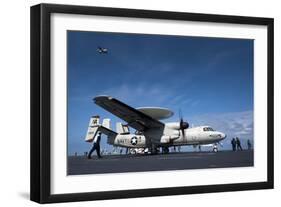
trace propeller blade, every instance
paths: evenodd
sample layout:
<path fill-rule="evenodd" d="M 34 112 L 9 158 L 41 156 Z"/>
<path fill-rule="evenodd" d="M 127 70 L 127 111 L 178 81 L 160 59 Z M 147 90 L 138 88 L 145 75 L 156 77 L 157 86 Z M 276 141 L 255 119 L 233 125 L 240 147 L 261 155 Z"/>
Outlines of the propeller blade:
<path fill-rule="evenodd" d="M 183 128 L 182 129 L 181 128 L 183 137 L 185 137 L 185 132 Z"/>
<path fill-rule="evenodd" d="M 179 113 L 180 125 L 180 129 L 178 129 L 182 132 L 182 136 L 185 137 L 185 129 L 189 127 L 187 126 L 189 126 L 187 122 L 184 122 L 183 117 L 181 111 L 181 109 L 179 109 Z"/>

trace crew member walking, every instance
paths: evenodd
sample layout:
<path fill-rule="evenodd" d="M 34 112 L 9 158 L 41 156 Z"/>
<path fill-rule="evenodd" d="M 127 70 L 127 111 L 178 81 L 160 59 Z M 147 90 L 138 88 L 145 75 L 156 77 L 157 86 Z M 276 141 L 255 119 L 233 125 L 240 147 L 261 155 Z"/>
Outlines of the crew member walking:
<path fill-rule="evenodd" d="M 97 136 L 95 138 L 93 142 L 93 146 L 88 155 L 88 159 L 91 159 L 91 155 L 96 149 L 96 151 L 98 158 L 102 158 L 100 154 L 100 144 L 101 136 L 101 132 L 99 132 Z"/>

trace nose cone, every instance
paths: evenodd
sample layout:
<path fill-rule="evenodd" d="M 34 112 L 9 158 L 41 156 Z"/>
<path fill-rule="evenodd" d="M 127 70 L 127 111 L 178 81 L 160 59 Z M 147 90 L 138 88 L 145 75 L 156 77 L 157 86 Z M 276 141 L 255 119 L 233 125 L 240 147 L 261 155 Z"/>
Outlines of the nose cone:
<path fill-rule="evenodd" d="M 226 134 L 222 133 L 220 133 L 221 137 L 221 139 L 224 139 L 228 136 Z"/>

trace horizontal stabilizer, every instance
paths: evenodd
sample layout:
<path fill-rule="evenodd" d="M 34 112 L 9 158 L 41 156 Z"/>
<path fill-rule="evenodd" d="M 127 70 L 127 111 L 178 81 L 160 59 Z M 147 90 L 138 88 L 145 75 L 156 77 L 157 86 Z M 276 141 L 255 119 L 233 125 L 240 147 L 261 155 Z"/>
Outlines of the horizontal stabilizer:
<path fill-rule="evenodd" d="M 112 130 L 102 126 L 99 126 L 98 131 L 99 131 L 104 134 L 110 137 L 112 136 L 116 136 L 118 134 L 116 132 L 112 131 Z"/>

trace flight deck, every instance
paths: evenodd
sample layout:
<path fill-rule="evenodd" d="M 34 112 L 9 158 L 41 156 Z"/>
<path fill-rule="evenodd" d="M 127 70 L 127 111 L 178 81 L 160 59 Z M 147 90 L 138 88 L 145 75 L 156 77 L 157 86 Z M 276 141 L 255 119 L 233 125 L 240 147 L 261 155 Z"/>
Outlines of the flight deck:
<path fill-rule="evenodd" d="M 249 167 L 254 166 L 254 154 L 253 150 L 245 150 L 243 151 L 220 151 L 216 153 L 214 152 L 182 152 L 165 154 L 149 155 L 138 154 L 132 155 L 106 155 L 99 159 L 94 154 L 90 160 L 85 156 L 68 156 L 67 174 L 71 175 L 92 174 L 107 173 L 138 172 L 152 171 L 175 170 L 198 169 L 218 168 L 239 167 Z"/>

